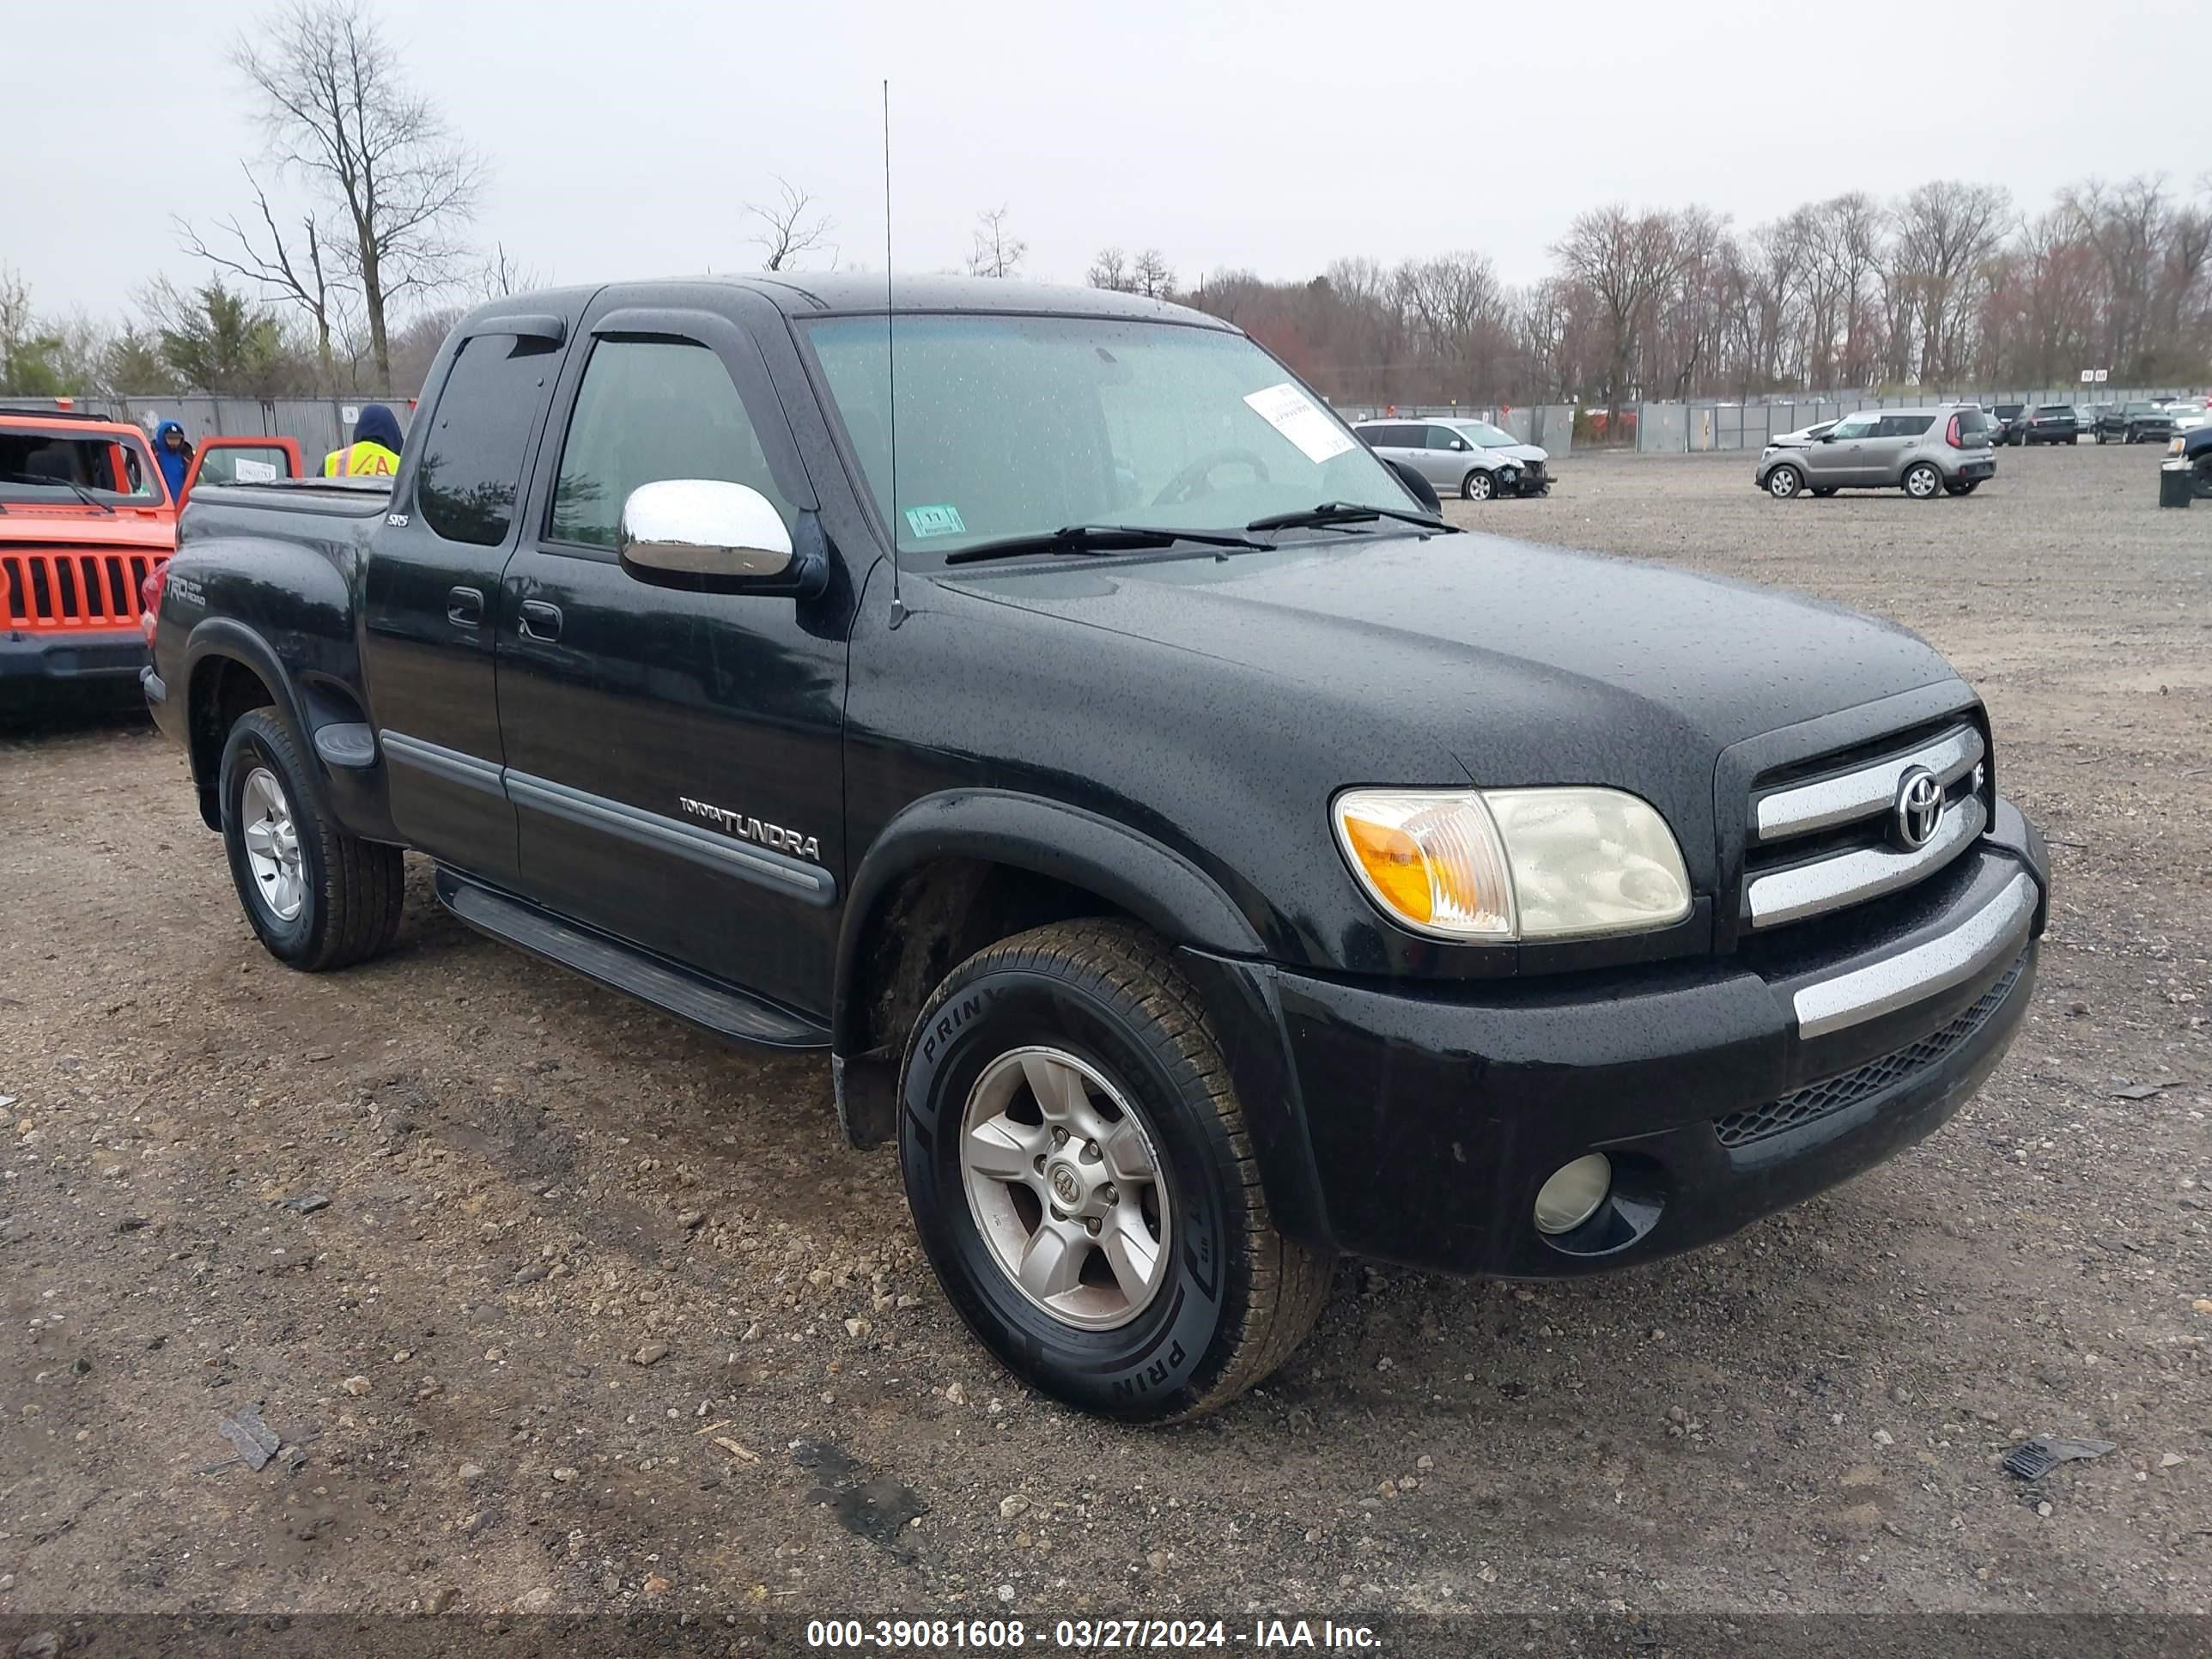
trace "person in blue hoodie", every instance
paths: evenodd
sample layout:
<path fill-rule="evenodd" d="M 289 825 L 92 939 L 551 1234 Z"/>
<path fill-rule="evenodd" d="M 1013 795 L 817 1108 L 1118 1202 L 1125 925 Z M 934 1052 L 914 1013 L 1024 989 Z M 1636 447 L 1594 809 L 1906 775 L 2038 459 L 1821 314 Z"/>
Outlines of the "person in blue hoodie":
<path fill-rule="evenodd" d="M 169 499 L 173 502 L 180 500 L 194 454 L 193 448 L 185 438 L 182 423 L 173 419 L 162 419 L 156 426 L 154 436 L 155 457 L 167 486 Z"/>
<path fill-rule="evenodd" d="M 323 465 L 324 477 L 390 476 L 396 472 L 404 441 L 394 412 L 381 404 L 369 404 L 361 408 L 350 446 L 329 453 Z"/>

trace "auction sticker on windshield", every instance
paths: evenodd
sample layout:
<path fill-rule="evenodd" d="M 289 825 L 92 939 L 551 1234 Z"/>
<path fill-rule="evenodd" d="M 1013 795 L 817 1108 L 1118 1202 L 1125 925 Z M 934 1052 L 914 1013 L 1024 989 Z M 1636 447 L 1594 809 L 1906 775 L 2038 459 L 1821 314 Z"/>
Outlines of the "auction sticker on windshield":
<path fill-rule="evenodd" d="M 921 538 L 965 533 L 965 526 L 956 507 L 950 503 L 912 507 L 905 510 L 905 516 L 915 536 Z"/>
<path fill-rule="evenodd" d="M 1285 382 L 1245 396 L 1244 401 L 1316 464 L 1324 462 L 1356 447 L 1353 440 L 1292 383 Z"/>

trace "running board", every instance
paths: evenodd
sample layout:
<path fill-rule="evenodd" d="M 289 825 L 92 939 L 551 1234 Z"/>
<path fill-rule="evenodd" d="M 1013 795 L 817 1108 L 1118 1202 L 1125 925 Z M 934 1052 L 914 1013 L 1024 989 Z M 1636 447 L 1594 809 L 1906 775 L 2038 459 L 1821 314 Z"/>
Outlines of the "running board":
<path fill-rule="evenodd" d="M 435 872 L 435 894 L 441 903 L 464 924 L 562 966 L 599 984 L 637 999 L 720 1037 L 737 1042 L 785 1049 L 823 1048 L 830 1046 L 830 1031 L 798 1014 L 723 984 L 714 982 L 485 887 L 440 866 Z"/>

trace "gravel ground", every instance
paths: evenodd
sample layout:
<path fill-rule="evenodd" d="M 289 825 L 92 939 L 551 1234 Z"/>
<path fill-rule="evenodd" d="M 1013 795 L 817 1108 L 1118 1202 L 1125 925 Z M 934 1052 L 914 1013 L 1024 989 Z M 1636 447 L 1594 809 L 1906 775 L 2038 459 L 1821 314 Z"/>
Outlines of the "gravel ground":
<path fill-rule="evenodd" d="M 1971 500 L 1914 504 L 1894 494 L 1773 504 L 1749 487 L 1749 459 L 1571 459 L 1552 499 L 1452 508 L 1467 523 L 1813 591 L 1922 630 L 1987 693 L 2006 787 L 2054 837 L 2058 900 L 2038 1007 L 2006 1064 L 1950 1127 L 1891 1164 L 1717 1249 L 1620 1277 L 1518 1289 L 1346 1264 L 1320 1330 L 1272 1384 L 1202 1425 L 1159 1432 L 1105 1427 L 1030 1397 L 964 1336 L 911 1243 L 893 1158 L 839 1149 L 825 1063 L 743 1054 L 459 928 L 414 869 L 402 947 L 370 968 L 310 978 L 276 967 L 250 938 L 176 752 L 134 720 L 47 723 L 0 739 L 0 1610 L 781 1610 L 791 1613 L 1339 1611 L 2203 1610 L 2212 1601 L 2207 996 L 2212 780 L 2212 514 L 2159 512 L 2144 450 L 2006 451 L 1999 479 Z M 1996 1468 L 2007 1444 L 2040 1431 L 2117 1441 L 2117 1451 L 2023 1486 Z M 255 1401 L 302 1461 L 224 1468 L 221 1419 Z"/>

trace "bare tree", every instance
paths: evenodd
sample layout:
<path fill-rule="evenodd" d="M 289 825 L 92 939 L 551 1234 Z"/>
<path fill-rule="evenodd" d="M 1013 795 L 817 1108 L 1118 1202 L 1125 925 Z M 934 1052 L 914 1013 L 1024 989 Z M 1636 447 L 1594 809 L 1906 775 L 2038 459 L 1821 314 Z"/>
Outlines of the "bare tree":
<path fill-rule="evenodd" d="M 391 378 L 389 319 L 397 304 L 446 289 L 465 278 L 470 259 L 454 229 L 473 217 L 485 175 L 482 160 L 453 137 L 436 105 L 407 87 L 395 54 L 362 0 L 290 0 L 237 41 L 229 60 L 255 90 L 272 158 L 329 204 L 345 235 L 345 276 L 362 297 L 379 387 L 388 390 Z"/>
<path fill-rule="evenodd" d="M 1908 195 L 1897 210 L 1897 249 L 1902 273 L 1917 289 L 1922 344 L 1919 379 L 1923 385 L 1943 384 L 1964 374 L 1970 356 L 1968 336 L 1987 268 L 2014 226 L 2009 195 L 2002 187 L 1944 180 L 1922 185 Z"/>
<path fill-rule="evenodd" d="M 1552 250 L 1570 276 L 1587 286 L 1601 305 L 1607 331 L 1609 359 L 1605 385 L 1609 431 L 1620 430 L 1620 412 L 1654 307 L 1675 280 L 1683 257 L 1670 215 L 1633 211 L 1617 204 L 1581 214 L 1573 221 L 1567 236 Z"/>
<path fill-rule="evenodd" d="M 483 262 L 472 287 L 486 301 L 527 292 L 545 285 L 544 276 L 534 267 L 527 266 L 507 252 L 502 240 L 495 243 L 493 252 Z"/>
<path fill-rule="evenodd" d="M 1004 204 L 996 209 L 980 211 L 966 267 L 972 275 L 996 278 L 1008 278 L 1016 275 L 1027 251 L 1027 242 L 1012 235 L 1007 225 L 1009 209 Z"/>
<path fill-rule="evenodd" d="M 240 162 L 254 200 L 258 227 L 248 227 L 235 214 L 216 222 L 225 246 L 211 246 L 189 221 L 175 219 L 184 252 L 222 270 L 239 276 L 305 313 L 314 328 L 323 392 L 337 391 L 333 337 L 343 325 L 342 308 L 346 289 L 332 270 L 327 226 L 313 210 L 301 214 L 296 234 L 289 240 L 251 167 Z"/>
<path fill-rule="evenodd" d="M 809 192 L 777 176 L 778 200 L 769 204 L 746 203 L 743 211 L 760 222 L 761 229 L 749 240 L 763 249 L 763 270 L 777 271 L 793 267 L 803 255 L 829 246 L 833 266 L 837 249 L 827 239 L 836 224 L 827 215 L 811 211 L 815 201 Z"/>
<path fill-rule="evenodd" d="M 1086 273 L 1086 282 L 1091 288 L 1118 292 L 1133 291 L 1127 258 L 1119 246 L 1109 246 L 1100 251 Z"/>
<path fill-rule="evenodd" d="M 1165 298 L 1173 291 L 1174 273 L 1159 249 L 1149 246 L 1139 254 L 1131 268 L 1130 279 L 1132 290 L 1151 298 Z"/>

